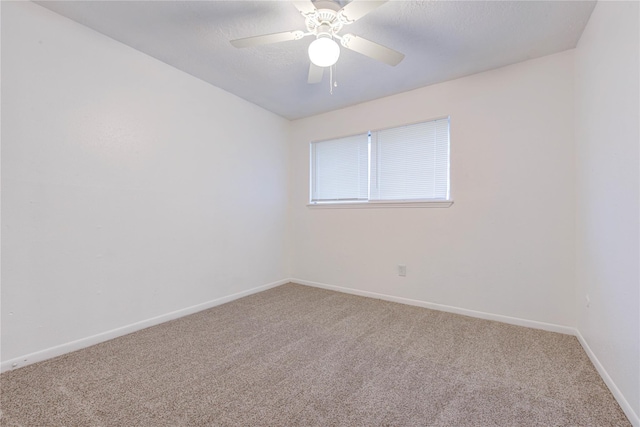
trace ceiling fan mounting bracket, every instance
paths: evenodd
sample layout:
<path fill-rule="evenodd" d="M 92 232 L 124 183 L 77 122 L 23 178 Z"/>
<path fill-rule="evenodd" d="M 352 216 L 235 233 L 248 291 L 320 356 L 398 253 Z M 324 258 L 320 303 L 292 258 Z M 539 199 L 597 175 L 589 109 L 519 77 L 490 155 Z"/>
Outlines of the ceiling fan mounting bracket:
<path fill-rule="evenodd" d="M 338 19 L 344 24 L 350 24 L 356 21 L 352 20 L 351 20 L 346 17 L 344 13 L 345 12 L 341 10 L 338 14 Z"/>
<path fill-rule="evenodd" d="M 349 48 L 349 42 L 353 39 L 353 35 L 351 34 L 346 34 L 339 38 L 341 43 L 345 48 Z"/>

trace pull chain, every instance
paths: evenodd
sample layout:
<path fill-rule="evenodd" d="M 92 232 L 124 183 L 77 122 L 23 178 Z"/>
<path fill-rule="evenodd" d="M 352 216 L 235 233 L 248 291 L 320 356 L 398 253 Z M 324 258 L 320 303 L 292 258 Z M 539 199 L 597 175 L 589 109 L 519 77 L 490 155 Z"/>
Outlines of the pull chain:
<path fill-rule="evenodd" d="M 337 65 L 335 64 L 331 66 L 330 67 L 330 82 L 329 80 L 330 86 L 330 93 L 332 96 L 333 92 L 333 88 L 338 86 L 337 81 L 334 81 L 334 75 Z"/>
<path fill-rule="evenodd" d="M 335 72 L 337 76 L 337 61 L 335 65 L 334 63 L 334 74 Z M 337 83 L 337 77 L 335 81 L 334 79 L 333 86 L 337 88 L 338 84 Z"/>
<path fill-rule="evenodd" d="M 329 80 L 330 86 L 330 93 L 332 96 L 333 92 L 333 66 L 330 66 L 330 82 Z"/>

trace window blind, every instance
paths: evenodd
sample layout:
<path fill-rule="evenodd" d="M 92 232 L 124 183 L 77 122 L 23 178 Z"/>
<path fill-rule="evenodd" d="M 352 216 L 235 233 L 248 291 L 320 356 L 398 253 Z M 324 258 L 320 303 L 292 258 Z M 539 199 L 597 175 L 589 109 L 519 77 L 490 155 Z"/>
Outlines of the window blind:
<path fill-rule="evenodd" d="M 424 199 L 447 200 L 449 196 L 449 118 L 378 131 L 371 133 L 371 156 L 370 201 L 393 200 L 417 200 Z"/>
<path fill-rule="evenodd" d="M 311 202 L 334 201 L 366 201 L 368 197 L 368 177 L 369 173 L 368 166 L 368 133 L 331 140 L 311 143 Z"/>
<path fill-rule="evenodd" d="M 449 117 L 427 122 L 370 132 L 332 140 L 312 142 L 310 146 L 310 203 L 326 203 L 381 201 L 440 201 L 449 200 Z"/>

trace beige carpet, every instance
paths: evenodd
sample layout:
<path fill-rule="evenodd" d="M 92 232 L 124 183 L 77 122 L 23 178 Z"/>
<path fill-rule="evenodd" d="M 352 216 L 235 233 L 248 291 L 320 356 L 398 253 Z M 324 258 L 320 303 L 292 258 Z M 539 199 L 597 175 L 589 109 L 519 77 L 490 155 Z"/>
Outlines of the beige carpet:
<path fill-rule="evenodd" d="M 574 337 L 291 284 L 286 285 L 44 362 L 0 375 L 2 426 L 482 426 L 630 426 L 626 418 Z"/>

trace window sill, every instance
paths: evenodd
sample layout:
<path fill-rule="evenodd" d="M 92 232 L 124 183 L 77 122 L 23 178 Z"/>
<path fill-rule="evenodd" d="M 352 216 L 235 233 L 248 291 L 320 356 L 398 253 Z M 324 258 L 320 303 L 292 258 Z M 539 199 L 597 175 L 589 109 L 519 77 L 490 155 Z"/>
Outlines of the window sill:
<path fill-rule="evenodd" d="M 452 200 L 439 200 L 437 201 L 387 201 L 365 202 L 331 202 L 311 203 L 307 204 L 307 207 L 315 209 L 342 209 L 365 208 L 448 208 L 455 202 Z"/>

